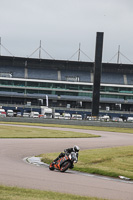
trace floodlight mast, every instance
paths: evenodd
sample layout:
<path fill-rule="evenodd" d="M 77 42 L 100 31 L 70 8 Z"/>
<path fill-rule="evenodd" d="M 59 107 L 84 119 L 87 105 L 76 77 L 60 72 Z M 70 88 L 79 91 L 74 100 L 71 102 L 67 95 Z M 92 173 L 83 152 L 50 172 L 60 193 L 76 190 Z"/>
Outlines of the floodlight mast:
<path fill-rule="evenodd" d="M 119 64 L 120 54 L 120 44 L 118 47 L 118 55 L 117 60 L 117 64 Z"/>
<path fill-rule="evenodd" d="M 81 44 L 79 43 L 78 56 L 78 61 L 80 61 L 80 48 Z"/>
<path fill-rule="evenodd" d="M 39 53 L 39 59 L 41 59 L 41 47 L 42 49 L 41 44 L 41 40 L 40 40 Z"/>

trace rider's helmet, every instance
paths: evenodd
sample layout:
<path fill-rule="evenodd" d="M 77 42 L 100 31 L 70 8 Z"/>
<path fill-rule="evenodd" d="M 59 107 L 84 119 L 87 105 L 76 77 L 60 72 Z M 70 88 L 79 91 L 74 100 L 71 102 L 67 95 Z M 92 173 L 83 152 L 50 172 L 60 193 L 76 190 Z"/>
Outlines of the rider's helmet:
<path fill-rule="evenodd" d="M 79 152 L 80 148 L 76 145 L 74 145 L 73 149 L 75 152 Z"/>

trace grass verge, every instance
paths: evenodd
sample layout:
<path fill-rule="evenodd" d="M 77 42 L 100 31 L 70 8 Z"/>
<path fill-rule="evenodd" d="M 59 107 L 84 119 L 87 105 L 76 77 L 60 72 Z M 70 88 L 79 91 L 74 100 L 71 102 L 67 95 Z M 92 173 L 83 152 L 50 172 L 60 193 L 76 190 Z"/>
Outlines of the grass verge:
<path fill-rule="evenodd" d="M 74 170 L 90 173 L 96 174 L 113 177 L 124 176 L 129 178 L 133 180 L 133 146 L 127 146 L 123 147 L 116 147 L 112 148 L 96 149 L 80 151 L 79 154 L 79 160 L 77 164 L 75 164 Z M 48 163 L 48 164 L 60 154 L 58 153 L 51 153 L 49 154 L 41 154 L 40 156 L 42 157 L 42 161 Z"/>
<path fill-rule="evenodd" d="M 67 128 L 80 129 L 91 130 L 102 131 L 109 132 L 107 131 L 111 132 L 115 132 L 128 133 L 133 134 L 133 128 L 129 128 L 113 127 L 108 127 L 88 126 L 90 125 L 86 126 L 70 125 L 53 124 L 49 124 L 35 123 L 31 123 L 15 122 L 0 122 L 0 123 L 5 124 L 16 124 L 34 126 L 50 127 L 54 127 Z M 89 125 L 89 122 L 88 123 Z"/>
<path fill-rule="evenodd" d="M 0 186 L 0 200 L 33 200 L 66 200 L 99 200 L 104 200 L 106 199 L 91 197 L 87 197 L 75 195 L 69 194 L 58 193 L 56 192 L 44 191 L 29 189 L 20 188 L 14 187 Z"/>
<path fill-rule="evenodd" d="M 28 127 L 23 127 L 7 126 L 1 125 L 0 128 L 0 138 L 86 138 L 95 137 L 99 137 L 101 136 L 84 133 L 81 133 L 69 131 L 50 130 L 48 129 L 39 129 Z"/>

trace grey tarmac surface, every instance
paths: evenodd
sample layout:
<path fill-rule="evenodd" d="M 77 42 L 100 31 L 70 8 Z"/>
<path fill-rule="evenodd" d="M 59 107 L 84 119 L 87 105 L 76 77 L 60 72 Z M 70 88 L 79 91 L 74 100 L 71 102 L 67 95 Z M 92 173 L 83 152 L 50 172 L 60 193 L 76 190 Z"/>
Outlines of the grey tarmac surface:
<path fill-rule="evenodd" d="M 55 171 L 51 171 L 47 168 L 42 166 L 38 167 L 34 165 L 30 165 L 23 161 L 24 158 L 49 152 L 60 152 L 67 148 L 72 146 L 76 144 L 80 146 L 81 150 L 85 149 L 100 148 L 120 146 L 133 145 L 133 135 L 125 133 L 119 133 L 96 131 L 83 130 L 63 128 L 42 127 L 44 130 L 49 128 L 54 129 L 79 132 L 83 132 L 97 134 L 103 136 L 99 138 L 61 139 L 0 139 L 0 184 L 14 186 L 44 190 L 48 190 L 53 191 L 69 193 L 88 196 L 93 196 L 116 200 L 133 200 L 133 184 L 127 182 L 121 182 L 114 180 L 103 179 L 98 177 L 92 176 L 85 176 L 82 174 L 77 173 L 77 174 L 70 172 L 62 173 Z M 36 129 L 41 127 L 35 127 Z M 79 157 L 80 160 L 80 154 Z"/>

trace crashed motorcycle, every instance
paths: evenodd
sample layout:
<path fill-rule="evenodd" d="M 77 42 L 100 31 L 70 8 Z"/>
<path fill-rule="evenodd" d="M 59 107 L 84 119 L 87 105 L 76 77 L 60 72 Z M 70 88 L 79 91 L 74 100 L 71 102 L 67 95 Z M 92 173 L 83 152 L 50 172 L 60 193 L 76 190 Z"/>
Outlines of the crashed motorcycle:
<path fill-rule="evenodd" d="M 68 155 L 69 154 L 65 154 L 65 156 L 60 158 L 55 162 L 54 161 L 49 165 L 49 169 L 51 170 L 55 170 L 55 169 L 60 171 L 61 172 L 65 172 L 68 168 L 72 169 L 74 167 L 73 163 L 77 163 L 78 159 L 77 154 L 78 153 L 72 152 Z"/>

